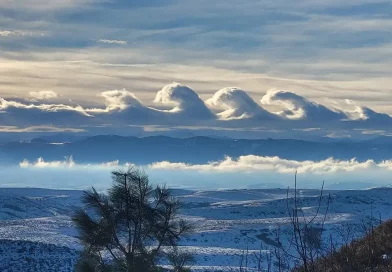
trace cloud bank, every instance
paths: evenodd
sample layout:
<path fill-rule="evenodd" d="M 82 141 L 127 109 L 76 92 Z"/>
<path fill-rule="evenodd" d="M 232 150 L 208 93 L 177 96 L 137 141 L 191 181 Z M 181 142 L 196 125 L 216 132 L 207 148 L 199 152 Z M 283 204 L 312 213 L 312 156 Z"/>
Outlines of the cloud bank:
<path fill-rule="evenodd" d="M 269 171 L 286 174 L 298 172 L 300 174 L 318 174 L 339 173 L 360 171 L 365 170 L 383 170 L 392 171 L 392 161 L 385 161 L 377 164 L 374 160 L 368 160 L 364 162 L 360 162 L 355 159 L 352 159 L 348 161 L 338 160 L 331 158 L 320 161 L 301 161 L 282 159 L 278 157 L 267 157 L 261 156 L 249 155 L 247 156 L 241 156 L 237 159 L 235 159 L 228 157 L 221 161 L 211 162 L 207 164 L 194 165 L 182 163 L 173 163 L 165 161 L 161 162 L 157 162 L 150 165 L 152 169 L 185 170 L 216 172 L 258 172 Z"/>
<path fill-rule="evenodd" d="M 37 168 L 41 169 L 46 168 L 58 168 L 71 169 L 90 168 L 94 169 L 98 168 L 109 169 L 122 168 L 120 167 L 126 168 L 134 166 L 134 164 L 126 163 L 121 165 L 118 160 L 115 161 L 105 162 L 97 164 L 77 164 L 74 160 L 72 156 L 68 156 L 70 157 L 65 157 L 63 161 L 46 161 L 41 157 L 36 160 L 37 161 L 32 162 L 24 160 L 18 164 L 20 168 Z"/>
<path fill-rule="evenodd" d="M 293 186 L 294 173 L 298 170 L 300 186 L 304 188 L 319 188 L 324 179 L 328 188 L 342 182 L 348 188 L 355 188 L 363 186 L 385 186 L 390 184 L 390 175 L 392 171 L 392 161 L 377 163 L 371 160 L 361 162 L 354 159 L 348 160 L 336 160 L 332 158 L 320 161 L 299 161 L 282 159 L 278 157 L 243 156 L 238 158 L 226 158 L 221 161 L 217 161 L 206 164 L 199 164 L 191 165 L 183 163 L 173 163 L 165 161 L 158 162 L 148 165 L 140 166 L 150 175 L 152 182 L 165 183 L 170 186 L 186 187 L 198 189 L 204 188 L 242 188 L 263 186 L 264 183 L 273 188 L 285 188 Z M 93 180 L 95 186 L 106 188 L 110 186 L 110 171 L 127 168 L 135 165 L 131 163 L 120 164 L 118 161 L 114 161 L 91 164 L 78 163 L 71 156 L 61 161 L 45 161 L 42 157 L 33 162 L 25 160 L 20 163 L 17 171 L 13 170 L 12 180 L 2 180 L 4 186 L 24 186 L 15 182 L 15 176 L 21 175 L 28 186 L 32 176 L 42 176 L 38 184 L 34 181 L 34 185 L 52 188 L 89 188 Z M 374 176 L 378 176 L 375 182 Z"/>
<path fill-rule="evenodd" d="M 276 156 L 272 157 L 264 156 L 247 155 L 236 158 L 227 157 L 221 161 L 214 161 L 207 164 L 192 164 L 164 161 L 156 162 L 146 166 L 148 169 L 163 170 L 172 170 L 227 173 L 244 172 L 250 173 L 271 172 L 285 174 L 293 174 L 297 171 L 300 174 L 310 174 L 321 175 L 325 174 L 370 171 L 392 171 L 392 160 L 388 160 L 378 163 L 373 160 L 369 160 L 361 162 L 354 158 L 350 160 L 337 160 L 333 158 L 329 158 L 325 160 L 317 161 L 302 161 L 283 159 Z M 22 168 L 117 168 L 135 166 L 135 164 L 129 163 L 120 164 L 118 160 L 114 161 L 98 163 L 99 164 L 77 164 L 71 155 L 62 161 L 45 161 L 42 157 L 33 162 L 24 160 L 18 164 Z"/>

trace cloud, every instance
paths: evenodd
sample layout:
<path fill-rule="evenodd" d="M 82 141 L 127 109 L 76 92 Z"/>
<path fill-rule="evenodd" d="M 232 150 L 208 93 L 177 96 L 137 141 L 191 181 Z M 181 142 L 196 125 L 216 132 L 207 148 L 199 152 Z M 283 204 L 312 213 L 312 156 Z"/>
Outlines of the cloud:
<path fill-rule="evenodd" d="M 4 111 L 8 111 L 12 109 L 30 109 L 34 110 L 35 109 L 40 110 L 44 112 L 50 112 L 54 113 L 56 112 L 67 111 L 78 112 L 84 115 L 88 116 L 88 115 L 83 107 L 79 106 L 74 106 L 62 104 L 35 104 L 31 103 L 29 104 L 25 104 L 21 102 L 9 100 L 3 99 L 5 98 L 0 98 L 0 110 Z"/>
<path fill-rule="evenodd" d="M 272 118 L 277 117 L 272 114 L 264 109 L 253 100 L 244 90 L 234 87 L 229 87 L 220 90 L 213 95 L 213 97 L 207 100 L 206 104 L 214 108 L 221 109 L 225 110 L 217 114 L 223 120 L 244 119 L 256 117 L 263 118 Z"/>
<path fill-rule="evenodd" d="M 11 30 L 0 30 L 0 37 L 27 37 L 40 36 L 44 36 L 44 33 L 40 33 L 29 31 Z"/>
<path fill-rule="evenodd" d="M 359 161 L 354 158 L 350 160 L 338 160 L 331 158 L 319 161 L 302 161 L 283 159 L 277 156 L 273 157 L 263 156 L 248 155 L 235 158 L 227 157 L 223 160 L 210 162 L 206 164 L 190 164 L 179 162 L 159 161 L 148 165 L 142 166 L 148 171 L 162 171 L 162 170 L 179 172 L 192 172 L 216 174 L 233 174 L 237 173 L 248 174 L 273 173 L 277 174 L 292 175 L 296 172 L 302 175 L 339 175 L 352 174 L 359 175 L 362 173 L 370 173 L 377 174 L 377 172 L 390 175 L 392 168 L 392 160 L 383 161 L 378 163 L 373 160 Z M 42 158 L 38 158 L 35 162 L 24 160 L 19 163 L 19 168 L 35 168 L 42 169 L 46 168 L 61 169 L 91 169 L 102 170 L 106 169 L 109 171 L 115 169 L 132 167 L 137 165 L 129 162 L 120 164 L 118 160 L 92 164 L 82 163 L 78 163 L 70 156 L 61 161 L 46 161 Z"/>
<path fill-rule="evenodd" d="M 44 89 L 44 91 L 40 91 L 34 92 L 36 91 L 29 92 L 29 94 L 33 99 L 40 100 L 48 100 L 53 98 L 57 98 L 58 96 L 59 95 L 55 92 L 50 90 L 45 91 Z"/>
<path fill-rule="evenodd" d="M 24 127 L 50 125 L 63 126 L 72 126 L 84 124 L 93 124 L 92 115 L 87 112 L 82 106 L 77 106 L 62 104 L 34 103 L 26 103 L 4 99 L 5 98 L 0 98 L 0 124 L 7 126 L 22 126 Z"/>
<path fill-rule="evenodd" d="M 303 120 L 307 119 L 320 121 L 321 120 L 329 121 L 332 120 L 339 120 L 343 119 L 347 117 L 343 112 L 336 110 L 328 108 L 324 105 L 318 104 L 307 99 L 292 92 L 280 90 L 272 89 L 267 92 L 260 101 L 264 105 L 270 105 L 281 106 L 282 110 L 276 113 L 288 119 L 297 120 Z"/>
<path fill-rule="evenodd" d="M 36 11 L 50 11 L 67 9 L 74 8 L 81 8 L 86 6 L 89 4 L 100 2 L 95 0 L 53 0 L 49 1 L 43 0 L 15 0 L 11 1 L 5 0 L 0 0 L 0 3 L 3 8 L 16 10 L 25 9 Z"/>
<path fill-rule="evenodd" d="M 282 159 L 278 157 L 267 157 L 251 155 L 246 156 L 240 156 L 237 160 L 227 156 L 223 161 L 217 161 L 206 164 L 196 164 L 194 165 L 182 163 L 174 163 L 166 161 L 153 163 L 149 166 L 153 169 L 186 170 L 216 172 L 255 172 L 272 171 L 278 173 L 290 173 L 294 174 L 296 170 L 299 174 L 319 174 L 336 173 L 375 170 L 385 170 L 392 171 L 392 161 L 385 161 L 377 164 L 374 160 L 369 160 L 364 162 L 360 162 L 354 159 L 348 161 L 338 160 L 331 158 L 320 161 L 301 161 Z"/>
<path fill-rule="evenodd" d="M 392 118 L 389 114 L 377 112 L 365 106 L 358 105 L 356 102 L 348 99 L 345 100 L 345 101 L 347 105 L 355 106 L 353 110 L 346 110 L 346 113 L 349 119 L 352 120 L 363 121 L 363 122 L 371 125 L 372 124 L 379 124 L 382 128 L 382 126 L 386 126 L 392 124 Z"/>
<path fill-rule="evenodd" d="M 141 101 L 138 100 L 134 94 L 124 89 L 120 90 L 115 90 L 105 91 L 101 93 L 101 96 L 105 98 L 105 102 L 107 111 L 119 110 L 121 111 L 131 107 L 141 108 L 144 107 L 141 102 Z"/>
<path fill-rule="evenodd" d="M 86 130 L 82 128 L 61 127 L 45 126 L 33 126 L 27 127 L 7 126 L 0 126 L 0 132 L 13 133 L 21 133 L 42 132 L 71 132 L 73 133 L 86 132 Z"/>
<path fill-rule="evenodd" d="M 163 126 L 168 129 L 195 128 L 221 129 L 241 130 L 246 137 L 245 131 L 265 131 L 286 133 L 286 137 L 290 137 L 289 130 L 294 136 L 311 134 L 336 136 L 343 135 L 350 135 L 359 129 L 376 130 L 384 129 L 392 124 L 392 117 L 387 114 L 377 112 L 365 106 L 359 106 L 351 101 L 346 101 L 345 105 L 354 109 L 334 109 L 311 101 L 292 92 L 276 90 L 270 90 L 262 97 L 261 102 L 266 107 L 280 107 L 280 111 L 272 112 L 258 104 L 242 89 L 232 87 L 224 88 L 218 91 L 210 98 L 205 101 L 193 90 L 187 86 L 176 83 L 172 83 L 165 86 L 157 92 L 154 102 L 150 107 L 136 97 L 133 93 L 125 89 L 104 91 L 100 93 L 102 106 L 91 107 L 72 104 L 50 103 L 50 99 L 58 97 L 58 94 L 52 91 L 44 91 L 30 92 L 30 103 L 22 99 L 10 99 L 0 98 L 0 122 L 3 126 L 28 127 L 69 127 L 76 128 L 80 127 L 89 128 L 110 124 L 126 131 L 125 126 Z M 314 130 L 308 128 L 318 128 L 318 132 Z M 38 100 L 45 100 L 44 104 Z M 105 130 L 103 126 L 101 133 Z"/>
<path fill-rule="evenodd" d="M 176 113 L 181 114 L 181 117 L 187 117 L 193 119 L 208 119 L 213 118 L 213 114 L 196 92 L 187 86 L 177 83 L 173 83 L 165 86 L 159 91 L 157 93 L 154 102 L 156 103 L 160 103 L 164 105 L 175 106 L 166 112 L 172 113 Z"/>
<path fill-rule="evenodd" d="M 75 166 L 75 162 L 73 160 L 72 156 L 70 156 L 63 161 L 59 161 L 45 162 L 43 158 L 38 158 L 36 162 L 32 163 L 26 160 L 24 160 L 18 164 L 22 168 L 34 167 L 39 168 L 55 168 L 64 167 L 71 168 Z"/>
<path fill-rule="evenodd" d="M 97 40 L 97 42 L 102 43 L 111 44 L 126 45 L 127 43 L 127 41 L 121 40 L 113 40 L 103 39 L 99 39 L 101 40 Z"/>
<path fill-rule="evenodd" d="M 124 163 L 126 164 L 121 165 L 118 160 L 114 161 L 106 162 L 95 164 L 77 164 L 74 160 L 72 156 L 68 156 L 70 157 L 65 157 L 63 161 L 45 161 L 42 157 L 38 158 L 35 162 L 29 162 L 28 160 L 24 160 L 18 164 L 20 168 L 70 168 L 77 169 L 86 168 L 90 168 L 95 169 L 93 168 L 113 169 L 117 169 L 121 167 L 128 168 L 135 165 L 128 163 Z"/>

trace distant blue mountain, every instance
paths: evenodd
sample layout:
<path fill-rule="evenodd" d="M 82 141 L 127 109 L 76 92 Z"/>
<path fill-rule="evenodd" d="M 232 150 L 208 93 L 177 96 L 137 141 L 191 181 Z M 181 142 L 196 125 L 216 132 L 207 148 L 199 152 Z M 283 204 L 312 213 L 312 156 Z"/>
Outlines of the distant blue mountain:
<path fill-rule="evenodd" d="M 38 139 L 22 142 L 12 142 L 0 145 L 0 156 L 7 159 L 7 162 L 19 162 L 24 159 L 35 160 L 40 156 L 47 160 L 62 160 L 67 156 L 72 155 L 78 163 L 91 163 L 118 160 L 122 163 L 129 162 L 140 164 L 145 164 L 165 160 L 173 162 L 202 163 L 224 159 L 225 156 L 238 157 L 242 155 L 277 156 L 288 159 L 299 160 L 321 160 L 331 157 L 344 160 L 355 158 L 361 161 L 372 159 L 379 161 L 392 158 L 392 141 L 386 138 L 371 141 L 355 142 L 318 142 L 284 139 L 241 140 L 229 139 L 221 139 L 206 137 L 195 137 L 182 139 L 163 136 L 157 136 L 140 138 L 134 137 L 126 137 L 114 135 L 99 135 L 67 143 L 57 144 L 51 143 L 45 139 Z"/>

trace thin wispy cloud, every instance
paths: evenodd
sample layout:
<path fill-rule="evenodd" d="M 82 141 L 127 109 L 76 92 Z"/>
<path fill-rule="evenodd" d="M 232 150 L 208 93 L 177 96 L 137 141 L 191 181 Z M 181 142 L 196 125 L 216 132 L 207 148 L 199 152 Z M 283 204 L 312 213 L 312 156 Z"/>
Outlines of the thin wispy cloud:
<path fill-rule="evenodd" d="M 49 133 L 58 132 L 56 133 L 67 132 L 76 133 L 85 132 L 86 130 L 82 128 L 63 127 L 45 126 L 31 126 L 27 127 L 7 126 L 0 126 L 0 132 L 5 133 L 24 133 L 41 132 L 45 132 Z"/>
<path fill-rule="evenodd" d="M 39 91 L 29 92 L 30 97 L 37 100 L 46 100 L 56 98 L 58 97 L 58 94 L 56 92 L 48 90 L 42 90 L 44 91 Z"/>
<path fill-rule="evenodd" d="M 0 37 L 33 37 L 38 36 L 43 37 L 44 35 L 44 33 L 39 33 L 28 31 L 10 30 L 0 30 Z"/>
<path fill-rule="evenodd" d="M 101 43 L 112 44 L 125 45 L 127 44 L 127 41 L 121 40 L 113 40 L 105 39 L 101 39 L 96 42 Z"/>

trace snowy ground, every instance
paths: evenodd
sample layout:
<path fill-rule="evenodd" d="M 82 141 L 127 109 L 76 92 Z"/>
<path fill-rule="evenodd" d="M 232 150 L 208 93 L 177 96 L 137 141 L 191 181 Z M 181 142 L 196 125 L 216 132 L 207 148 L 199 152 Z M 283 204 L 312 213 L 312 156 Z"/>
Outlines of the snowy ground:
<path fill-rule="evenodd" d="M 182 241 L 182 248 L 193 253 L 196 258 L 195 271 L 237 271 L 241 256 L 248 247 L 251 256 L 262 248 L 264 253 L 277 246 L 276 231 L 287 228 L 288 219 L 286 195 L 286 190 L 274 189 L 255 190 L 197 191 L 178 190 L 174 192 L 183 202 L 182 215 L 196 224 L 196 232 Z M 72 266 L 77 257 L 77 252 L 81 247 L 76 238 L 77 233 L 70 222 L 70 215 L 80 204 L 81 191 L 63 191 L 40 189 L 0 189 L 0 271 L 72 271 Z M 329 191 L 323 193 L 332 195 L 327 218 L 325 236 L 342 224 L 364 222 L 372 216 L 384 220 L 392 218 L 392 189 L 385 188 L 359 191 Z M 314 215 L 318 206 L 318 190 L 301 190 L 299 194 L 304 213 L 308 216 Z M 321 215 L 326 208 L 326 196 L 321 204 Z M 249 263 L 254 266 L 254 260 L 250 258 Z"/>

